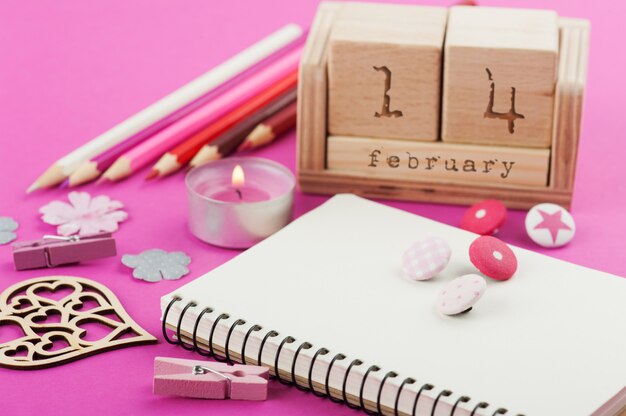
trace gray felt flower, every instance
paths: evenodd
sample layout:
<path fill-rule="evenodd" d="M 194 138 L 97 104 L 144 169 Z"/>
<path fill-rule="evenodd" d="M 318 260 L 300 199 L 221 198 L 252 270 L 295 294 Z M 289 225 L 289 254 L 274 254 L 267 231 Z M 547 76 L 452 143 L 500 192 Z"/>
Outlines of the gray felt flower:
<path fill-rule="evenodd" d="M 9 217 L 0 217 L 0 244 L 6 244 L 16 239 L 16 235 L 14 232 L 19 226 L 16 221 Z"/>
<path fill-rule="evenodd" d="M 168 253 L 160 249 L 149 249 L 137 255 L 124 255 L 121 260 L 124 265 L 134 269 L 133 274 L 135 278 L 144 280 L 150 282 L 157 282 L 163 279 L 168 280 L 177 280 L 190 272 L 186 266 L 190 264 L 191 260 L 184 252 L 174 252 Z"/>

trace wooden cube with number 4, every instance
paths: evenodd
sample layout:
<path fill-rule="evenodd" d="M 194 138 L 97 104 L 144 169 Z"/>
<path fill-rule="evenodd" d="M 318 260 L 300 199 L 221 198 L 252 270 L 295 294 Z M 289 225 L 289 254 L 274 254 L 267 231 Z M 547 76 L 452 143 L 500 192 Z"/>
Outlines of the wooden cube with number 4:
<path fill-rule="evenodd" d="M 549 148 L 552 140 L 554 104 L 557 76 L 559 45 L 558 15 L 554 12 L 547 10 L 513 9 L 458 6 L 450 9 L 445 43 L 442 118 L 442 140 L 447 142 L 522 147 Z"/>
<path fill-rule="evenodd" d="M 433 7 L 346 3 L 335 21 L 329 37 L 328 75 L 329 79 L 328 104 L 328 128 L 331 135 L 361 136 L 424 141 L 434 141 L 438 139 L 441 78 L 441 57 L 447 17 L 446 8 Z"/>

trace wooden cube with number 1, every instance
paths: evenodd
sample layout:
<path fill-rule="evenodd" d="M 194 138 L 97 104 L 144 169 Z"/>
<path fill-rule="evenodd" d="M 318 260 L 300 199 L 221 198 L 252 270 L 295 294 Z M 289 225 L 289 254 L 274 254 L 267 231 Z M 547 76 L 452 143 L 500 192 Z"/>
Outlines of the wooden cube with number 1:
<path fill-rule="evenodd" d="M 347 3 L 334 24 L 330 34 L 328 71 L 329 81 L 329 111 L 328 115 L 329 131 L 332 135 L 363 136 L 423 141 L 438 140 L 441 75 L 441 56 L 447 16 L 446 8 L 413 6 Z"/>

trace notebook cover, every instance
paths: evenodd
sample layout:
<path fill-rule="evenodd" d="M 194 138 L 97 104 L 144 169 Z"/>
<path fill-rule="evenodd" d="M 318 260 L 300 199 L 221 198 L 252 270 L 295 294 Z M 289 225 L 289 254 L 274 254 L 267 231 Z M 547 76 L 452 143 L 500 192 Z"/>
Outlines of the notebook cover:
<path fill-rule="evenodd" d="M 488 281 L 487 292 L 470 313 L 455 317 L 440 316 L 433 305 L 441 288 L 455 276 L 476 272 L 468 258 L 468 247 L 477 235 L 351 195 L 337 195 L 269 238 L 221 266 L 161 299 L 163 309 L 174 294 L 232 315 L 297 338 L 298 342 L 284 346 L 292 352 L 304 340 L 376 365 L 383 369 L 369 376 L 364 395 L 374 399 L 385 372 L 395 370 L 400 375 L 387 383 L 381 403 L 391 409 L 399 383 L 408 376 L 434 385 L 433 393 L 451 389 L 451 397 L 441 397 L 434 416 L 450 415 L 451 406 L 461 394 L 472 398 L 471 402 L 459 407 L 457 415 L 467 415 L 479 400 L 491 403 L 489 414 L 501 406 L 509 410 L 508 414 L 543 415 L 615 414 L 623 406 L 626 389 L 626 280 L 522 249 L 513 248 L 520 262 L 517 274 L 507 282 Z M 413 241 L 429 236 L 443 237 L 452 246 L 452 258 L 446 269 L 431 281 L 411 282 L 401 276 L 401 254 Z M 315 348 L 303 352 L 295 373 L 305 374 Z M 402 399 L 399 408 L 410 413 L 412 401 Z M 358 384 L 352 381 L 350 395 L 358 395 Z M 419 407 L 417 414 L 430 414 L 430 409 Z M 312 378 L 323 381 L 323 369 Z M 363 377 L 363 368 L 350 377 Z"/>

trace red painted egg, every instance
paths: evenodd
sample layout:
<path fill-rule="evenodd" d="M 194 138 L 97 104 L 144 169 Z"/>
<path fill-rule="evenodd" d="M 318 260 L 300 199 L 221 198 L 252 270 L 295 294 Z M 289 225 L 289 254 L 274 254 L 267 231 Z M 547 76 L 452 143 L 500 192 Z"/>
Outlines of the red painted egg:
<path fill-rule="evenodd" d="M 501 281 L 510 279 L 515 274 L 518 264 L 516 256 L 507 244 L 495 237 L 489 236 L 482 236 L 474 240 L 470 246 L 469 251 L 470 260 L 479 271 L 490 278 Z"/>
<path fill-rule="evenodd" d="M 495 234 L 502 225 L 506 219 L 506 207 L 499 200 L 484 200 L 470 207 L 465 213 L 461 221 L 460 227 L 465 230 L 473 232 L 482 235 L 490 235 Z"/>

